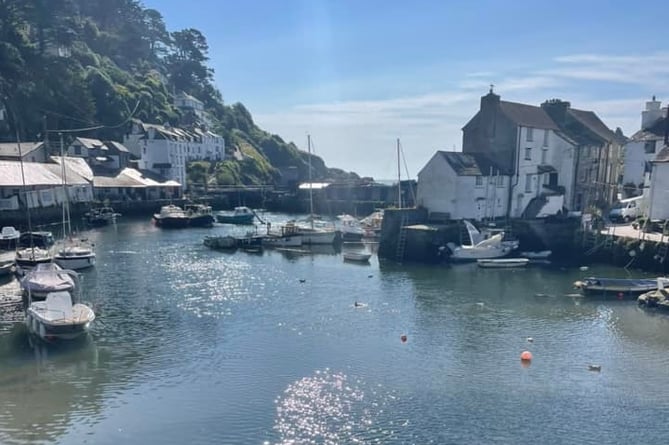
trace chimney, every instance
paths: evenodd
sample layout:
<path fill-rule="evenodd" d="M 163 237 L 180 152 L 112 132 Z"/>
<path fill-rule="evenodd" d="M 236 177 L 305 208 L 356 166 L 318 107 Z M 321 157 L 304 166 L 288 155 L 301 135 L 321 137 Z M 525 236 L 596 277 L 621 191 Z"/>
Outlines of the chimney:
<path fill-rule="evenodd" d="M 641 129 L 646 130 L 652 126 L 658 119 L 662 117 L 661 102 L 656 100 L 656 96 L 653 96 L 651 101 L 646 102 L 646 109 L 642 113 Z"/>
<path fill-rule="evenodd" d="M 570 108 L 570 102 L 557 99 L 552 99 L 548 100 L 541 104 L 541 108 L 544 109 L 555 122 L 559 124 L 565 124 L 567 110 Z"/>

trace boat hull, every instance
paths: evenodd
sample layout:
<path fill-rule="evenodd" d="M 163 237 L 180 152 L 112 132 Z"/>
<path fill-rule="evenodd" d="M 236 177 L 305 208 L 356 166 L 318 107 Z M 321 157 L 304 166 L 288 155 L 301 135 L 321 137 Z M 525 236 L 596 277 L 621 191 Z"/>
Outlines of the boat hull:
<path fill-rule="evenodd" d="M 658 289 L 657 279 L 626 279 L 604 278 L 590 277 L 573 284 L 582 291 L 584 295 L 593 296 L 600 296 L 604 297 L 609 296 L 617 298 L 633 297 L 635 298 L 644 293 L 656 290 Z"/>
<path fill-rule="evenodd" d="M 371 254 L 365 253 L 361 253 L 345 252 L 344 251 L 343 256 L 344 261 L 353 262 L 368 263 L 371 257 Z"/>
<path fill-rule="evenodd" d="M 88 254 L 72 256 L 74 255 L 68 255 L 62 256 L 57 254 L 54 258 L 54 262 L 64 269 L 75 270 L 80 270 L 92 267 L 94 267 L 96 263 L 96 257 L 95 253 L 90 253 Z"/>
<path fill-rule="evenodd" d="M 302 236 L 298 235 L 276 236 L 270 236 L 263 237 L 263 245 L 274 247 L 298 247 L 302 245 Z"/>
<path fill-rule="evenodd" d="M 528 266 L 529 260 L 527 259 L 478 259 L 477 262 L 478 266 L 482 268 L 520 268 Z"/>
<path fill-rule="evenodd" d="M 302 244 L 312 245 L 317 244 L 334 244 L 336 232 L 332 231 L 326 231 L 322 232 L 301 232 L 299 233 L 302 238 Z"/>
<path fill-rule="evenodd" d="M 220 214 L 216 216 L 216 220 L 220 223 L 242 225 L 251 225 L 253 222 L 254 214 L 234 215 L 222 215 Z"/>
<path fill-rule="evenodd" d="M 189 219 L 187 217 L 179 218 L 165 217 L 161 217 L 158 215 L 154 215 L 155 225 L 162 228 L 184 228 L 188 227 L 189 223 Z"/>
<path fill-rule="evenodd" d="M 212 227 L 215 221 L 213 215 L 199 215 L 195 216 L 189 217 L 189 225 L 192 227 Z"/>
<path fill-rule="evenodd" d="M 32 335 L 36 336 L 45 341 L 70 340 L 74 340 L 87 334 L 95 317 L 91 310 L 89 315 L 81 319 L 75 321 L 69 322 L 64 321 L 60 322 L 56 322 L 44 319 L 38 311 L 31 307 L 27 311 L 25 324 L 28 330 Z"/>

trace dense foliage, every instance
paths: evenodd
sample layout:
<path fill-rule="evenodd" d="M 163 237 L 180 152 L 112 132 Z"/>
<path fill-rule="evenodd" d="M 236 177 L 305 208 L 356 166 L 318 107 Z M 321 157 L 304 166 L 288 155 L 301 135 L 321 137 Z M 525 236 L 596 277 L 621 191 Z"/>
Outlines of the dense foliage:
<path fill-rule="evenodd" d="M 91 128 L 76 135 L 121 140 L 131 118 L 153 123 L 184 124 L 185 118 L 172 104 L 174 92 L 186 92 L 204 103 L 214 130 L 225 136 L 227 149 L 238 156 L 217 165 L 208 165 L 202 174 L 203 166 L 189 168 L 197 176 L 189 179 L 194 182 L 202 180 L 224 184 L 269 183 L 279 180 L 281 167 L 297 166 L 301 178 L 306 177 L 306 153 L 297 150 L 296 146 L 258 128 L 243 104 L 224 105 L 221 94 L 213 83 L 213 71 L 208 66 L 208 45 L 204 34 L 193 28 L 169 32 L 159 11 L 145 8 L 138 0 L 0 0 L 0 109 L 5 117 L 0 123 L 0 140 L 13 140 L 17 132 L 24 141 L 44 138 L 44 130 Z M 314 156 L 312 160 L 314 177 L 350 176 L 339 170 L 327 170 L 321 159 Z"/>

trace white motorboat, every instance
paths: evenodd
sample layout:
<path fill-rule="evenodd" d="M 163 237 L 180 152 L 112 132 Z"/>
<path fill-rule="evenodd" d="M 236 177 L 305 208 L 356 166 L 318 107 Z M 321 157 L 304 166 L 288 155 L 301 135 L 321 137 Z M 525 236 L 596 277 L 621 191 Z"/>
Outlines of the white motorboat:
<path fill-rule="evenodd" d="M 44 299 L 49 292 L 70 291 L 75 287 L 75 281 L 69 273 L 56 264 L 50 263 L 39 264 L 32 270 L 28 271 L 20 281 L 21 287 L 26 295 L 30 294 L 33 300 Z"/>
<path fill-rule="evenodd" d="M 82 241 L 75 243 L 65 244 L 54 256 L 54 260 L 61 268 L 72 270 L 80 270 L 95 266 L 96 260 L 96 255 L 91 245 Z"/>
<path fill-rule="evenodd" d="M 477 262 L 478 266 L 484 268 L 514 268 L 523 267 L 527 266 L 530 260 L 526 258 L 502 258 L 498 259 L 478 259 Z"/>
<path fill-rule="evenodd" d="M 0 249 L 14 249 L 18 242 L 21 233 L 11 226 L 6 226 L 1 228 L 0 235 Z"/>
<path fill-rule="evenodd" d="M 47 264 L 53 262 L 53 256 L 50 250 L 48 249 L 37 247 L 27 247 L 16 251 L 15 262 L 17 268 L 17 272 L 22 275 L 31 270 L 40 264 Z"/>
<path fill-rule="evenodd" d="M 337 216 L 339 223 L 339 229 L 341 232 L 343 241 L 360 241 L 365 236 L 366 232 L 361 225 L 359 220 L 352 216 L 347 214 L 343 214 Z"/>
<path fill-rule="evenodd" d="M 447 244 L 451 252 L 451 261 L 473 261 L 481 259 L 492 259 L 505 257 L 518 247 L 518 241 L 504 241 L 504 232 L 499 232 L 487 238 L 478 231 L 469 221 L 463 220 L 469 236 L 469 240 L 471 244 L 458 246 L 453 243 Z"/>
<path fill-rule="evenodd" d="M 367 263 L 370 259 L 372 255 L 370 253 L 358 252 L 350 252 L 346 251 L 348 252 L 343 252 L 342 254 L 344 261 L 358 262 Z"/>
<path fill-rule="evenodd" d="M 12 258 L 10 259 L 0 259 L 0 278 L 3 277 L 9 276 L 14 270 L 14 259 Z"/>
<path fill-rule="evenodd" d="M 365 232 L 364 236 L 372 238 L 380 235 L 383 221 L 384 214 L 384 210 L 377 210 L 361 220 L 360 222 L 362 227 Z"/>
<path fill-rule="evenodd" d="M 47 293 L 43 301 L 34 301 L 32 292 L 28 292 L 28 305 L 25 322 L 30 333 L 45 341 L 66 340 L 75 339 L 87 333 L 92 323 L 95 319 L 95 313 L 90 307 L 77 301 L 79 292 L 78 277 L 75 271 L 62 271 L 62 273 L 69 275 L 75 284 L 73 288 L 69 290 L 54 291 Z"/>

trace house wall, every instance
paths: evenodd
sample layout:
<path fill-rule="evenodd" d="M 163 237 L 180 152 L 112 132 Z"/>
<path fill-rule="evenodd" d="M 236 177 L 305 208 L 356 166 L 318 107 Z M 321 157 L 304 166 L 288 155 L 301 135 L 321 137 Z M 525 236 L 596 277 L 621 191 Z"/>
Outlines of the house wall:
<path fill-rule="evenodd" d="M 623 184 L 632 183 L 640 187 L 644 180 L 645 167 L 647 163 L 652 162 L 656 157 L 662 146 L 660 139 L 655 141 L 631 141 L 626 144 L 624 148 L 624 163 Z M 654 150 L 650 153 L 646 153 L 646 142 L 652 142 Z"/>
<path fill-rule="evenodd" d="M 650 198 L 649 215 L 650 219 L 657 219 L 662 220 L 669 219 L 669 162 L 653 163 L 651 177 Z"/>
<path fill-rule="evenodd" d="M 499 96 L 493 95 L 486 95 L 481 98 L 481 108 L 477 115 L 478 117 L 474 119 L 463 128 L 463 153 L 484 153 L 490 156 L 503 168 L 508 171 L 515 171 L 515 155 L 517 144 L 517 126 L 499 111 Z"/>
<path fill-rule="evenodd" d="M 438 152 L 425 166 L 418 175 L 417 201 L 419 206 L 427 208 L 430 213 L 448 213 L 452 219 L 460 219 L 464 218 L 478 220 L 505 216 L 507 207 L 507 194 L 509 182 L 509 177 L 485 176 L 480 176 L 477 182 L 477 176 L 459 176 Z"/>

